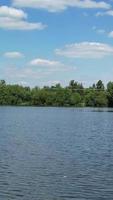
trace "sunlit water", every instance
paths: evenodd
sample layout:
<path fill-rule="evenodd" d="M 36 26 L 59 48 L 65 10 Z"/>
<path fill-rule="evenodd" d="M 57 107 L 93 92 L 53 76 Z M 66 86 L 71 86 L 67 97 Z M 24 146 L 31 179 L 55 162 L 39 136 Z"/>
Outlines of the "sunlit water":
<path fill-rule="evenodd" d="M 113 200 L 113 111 L 109 109 L 90 109 L 58 108 L 47 108 L 25 107 L 0 107 L 0 200 L 73 200 Z"/>

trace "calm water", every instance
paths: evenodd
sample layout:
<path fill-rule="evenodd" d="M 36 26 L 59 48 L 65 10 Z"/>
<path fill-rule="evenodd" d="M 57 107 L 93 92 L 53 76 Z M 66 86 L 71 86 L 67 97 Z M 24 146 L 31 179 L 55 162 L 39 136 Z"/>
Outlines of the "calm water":
<path fill-rule="evenodd" d="M 28 107 L 24 108 L 18 107 L 0 107 L 0 200 L 73 200 L 113 200 L 113 114 L 112 110 L 103 109 L 99 110 L 93 109 L 55 108 L 42 108 Z"/>

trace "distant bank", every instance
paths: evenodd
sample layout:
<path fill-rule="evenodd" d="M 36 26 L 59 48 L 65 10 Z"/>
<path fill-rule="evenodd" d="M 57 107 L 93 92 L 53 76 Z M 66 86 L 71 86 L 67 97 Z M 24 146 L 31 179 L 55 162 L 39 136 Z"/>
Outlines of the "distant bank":
<path fill-rule="evenodd" d="M 53 106 L 78 107 L 113 107 L 113 82 L 109 81 L 107 85 L 106 88 L 101 80 L 100 80 L 95 84 L 88 88 L 84 88 L 82 83 L 79 83 L 73 80 L 71 80 L 68 86 L 64 87 L 63 87 L 59 84 L 49 87 L 50 86 L 45 86 L 42 88 L 36 87 L 32 88 L 19 85 L 11 85 L 7 84 L 4 80 L 0 80 L 0 105 L 8 105 L 29 106 Z"/>

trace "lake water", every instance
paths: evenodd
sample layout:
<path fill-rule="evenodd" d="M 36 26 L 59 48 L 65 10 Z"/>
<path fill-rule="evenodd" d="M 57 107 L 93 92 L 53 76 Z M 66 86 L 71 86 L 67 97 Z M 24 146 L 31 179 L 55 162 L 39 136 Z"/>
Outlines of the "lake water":
<path fill-rule="evenodd" d="M 0 200 L 77 200 L 113 200 L 113 110 L 109 109 L 99 109 L 51 108 L 21 107 L 0 107 Z"/>

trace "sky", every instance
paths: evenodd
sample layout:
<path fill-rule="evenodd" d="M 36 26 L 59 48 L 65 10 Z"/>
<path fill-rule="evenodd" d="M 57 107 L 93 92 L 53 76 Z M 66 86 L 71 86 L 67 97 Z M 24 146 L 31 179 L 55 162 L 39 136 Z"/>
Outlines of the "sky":
<path fill-rule="evenodd" d="M 60 83 L 64 86 L 68 84 L 71 80 L 82 82 L 85 86 L 89 86 L 101 79 L 105 84 L 110 81 L 113 81 L 113 0 L 36 0 L 0 0 L 0 80 L 4 80 L 10 84 L 19 84 L 32 87 L 36 86 L 53 85 Z"/>

